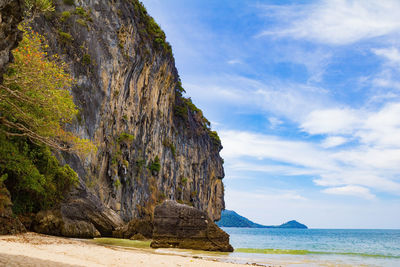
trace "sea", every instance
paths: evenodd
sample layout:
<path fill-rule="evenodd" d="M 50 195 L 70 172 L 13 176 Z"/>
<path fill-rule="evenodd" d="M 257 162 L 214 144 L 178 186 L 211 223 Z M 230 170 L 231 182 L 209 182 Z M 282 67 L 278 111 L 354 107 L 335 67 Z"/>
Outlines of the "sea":
<path fill-rule="evenodd" d="M 228 258 L 236 262 L 247 263 L 251 263 L 268 266 L 375 266 L 400 267 L 400 230 L 348 229 L 279 229 L 257 228 L 221 228 L 230 235 L 230 242 L 235 249 L 235 253 L 230 253 Z"/>

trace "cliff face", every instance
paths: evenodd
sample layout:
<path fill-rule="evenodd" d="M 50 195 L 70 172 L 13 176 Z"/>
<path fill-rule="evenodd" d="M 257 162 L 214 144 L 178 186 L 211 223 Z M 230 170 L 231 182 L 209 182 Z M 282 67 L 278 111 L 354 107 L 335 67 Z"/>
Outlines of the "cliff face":
<path fill-rule="evenodd" d="M 22 12 L 21 8 L 20 1 L 16 0 L 0 0 L 0 84 L 2 81 L 2 76 L 6 66 L 12 58 L 11 50 L 17 46 L 20 39 L 21 35 L 17 28 L 18 23 L 22 20 Z"/>
<path fill-rule="evenodd" d="M 222 147 L 218 139 L 207 127 L 207 122 L 199 111 L 187 100 L 180 96 L 180 82 L 169 45 L 165 41 L 164 34 L 147 14 L 139 2 L 124 0 L 96 0 L 75 1 L 75 5 L 66 5 L 63 1 L 55 0 L 56 12 L 37 18 L 34 22 L 34 29 L 47 37 L 50 47 L 48 52 L 59 54 L 70 66 L 70 71 L 77 81 L 77 85 L 72 89 L 74 100 L 80 109 L 80 116 L 70 128 L 81 136 L 93 140 L 98 146 L 98 151 L 86 158 L 64 154 L 62 158 L 78 172 L 81 182 L 79 189 L 72 194 L 69 202 L 90 197 L 103 210 L 112 217 L 119 215 L 125 222 L 134 218 L 150 218 L 156 204 L 165 199 L 171 199 L 191 205 L 207 213 L 212 220 L 219 219 L 221 210 L 224 206 L 224 192 L 222 180 L 224 173 L 219 152 Z M 68 204 L 65 209 L 64 216 L 68 214 Z"/>

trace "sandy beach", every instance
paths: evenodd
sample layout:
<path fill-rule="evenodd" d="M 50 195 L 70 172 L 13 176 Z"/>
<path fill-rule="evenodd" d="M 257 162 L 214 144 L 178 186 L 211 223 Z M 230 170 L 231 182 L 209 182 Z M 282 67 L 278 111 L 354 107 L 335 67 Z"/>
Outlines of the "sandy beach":
<path fill-rule="evenodd" d="M 158 253 L 154 250 L 150 249 L 124 248 L 98 245 L 86 240 L 79 240 L 50 236 L 42 235 L 34 233 L 25 233 L 25 234 L 10 236 L 0 236 L 0 266 L 55 266 L 59 267 L 76 266 L 179 266 L 245 266 L 250 266 L 231 263 L 220 262 L 215 259 L 204 259 L 187 256 L 175 255 L 167 255 L 162 253 Z"/>

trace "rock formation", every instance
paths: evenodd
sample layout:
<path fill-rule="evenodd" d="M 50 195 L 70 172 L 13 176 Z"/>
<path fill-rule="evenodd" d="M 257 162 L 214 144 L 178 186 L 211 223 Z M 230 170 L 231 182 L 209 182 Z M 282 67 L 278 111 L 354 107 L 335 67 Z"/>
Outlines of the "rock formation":
<path fill-rule="evenodd" d="M 153 222 L 150 220 L 133 219 L 127 224 L 123 226 L 116 229 L 113 233 L 113 237 L 118 238 L 133 239 L 137 239 L 143 237 L 145 239 L 151 239 L 153 235 Z"/>
<path fill-rule="evenodd" d="M 224 173 L 219 152 L 222 148 L 218 135 L 210 130 L 209 123 L 189 99 L 182 97 L 183 92 L 170 47 L 162 31 L 137 0 L 109 0 L 89 1 L 75 0 L 73 4 L 67 5 L 70 1 L 54 0 L 56 11 L 44 14 L 33 21 L 32 26 L 34 30 L 46 36 L 49 41 L 49 54 L 58 54 L 69 64 L 69 70 L 77 81 L 71 92 L 81 114 L 69 128 L 82 137 L 91 139 L 98 147 L 97 152 L 87 157 L 62 153 L 58 157 L 62 163 L 68 163 L 79 175 L 80 183 L 58 208 L 38 213 L 32 222 L 28 219 L 27 224 L 38 232 L 76 237 L 86 237 L 120 235 L 139 235 L 148 236 L 136 219 L 151 221 L 155 206 L 166 198 L 189 204 L 204 212 L 212 220 L 218 220 L 224 205 L 222 180 Z M 21 37 L 17 27 L 22 18 L 21 2 L 17 0 L 0 0 L 0 82 L 7 63 L 12 59 L 10 51 L 16 46 Z"/>
<path fill-rule="evenodd" d="M 78 188 L 62 203 L 60 209 L 56 209 L 48 211 L 42 211 L 37 214 L 33 222 L 33 230 L 40 233 L 72 237 L 90 238 L 97 237 L 101 235 L 106 236 L 112 236 L 112 231 L 123 224 L 123 222 L 120 217 L 112 210 L 101 204 L 94 194 L 90 194 L 82 188 Z"/>
<path fill-rule="evenodd" d="M 213 251 L 217 251 L 230 252 L 234 250 L 229 243 L 229 235 L 222 230 L 208 217 L 206 213 L 189 206 L 180 204 L 170 200 L 166 200 L 163 204 L 156 206 L 154 213 L 154 221 L 153 242 L 151 243 L 151 247 L 156 248 L 166 248 L 171 247 L 176 248 L 195 249 Z"/>
<path fill-rule="evenodd" d="M 138 218 L 151 220 L 154 207 L 165 199 L 171 199 L 190 204 L 207 213 L 211 220 L 219 219 L 221 210 L 224 206 L 222 177 L 224 173 L 219 152 L 222 148 L 218 136 L 209 129 L 209 123 L 191 101 L 181 96 L 182 89 L 169 44 L 165 40 L 165 35 L 139 2 L 123 0 L 75 1 L 75 5 L 68 5 L 60 0 L 54 0 L 56 11 L 34 19 L 33 28 L 49 39 L 49 53 L 57 53 L 69 64 L 71 73 L 78 82 L 71 91 L 80 110 L 80 116 L 69 128 L 83 138 L 91 138 L 98 147 L 98 151 L 87 158 L 66 154 L 59 158 L 78 172 L 80 179 L 80 188 L 73 192 L 58 211 L 53 211 L 64 223 L 71 222 L 75 227 L 70 236 L 81 232 L 87 237 L 92 225 L 103 235 L 108 236 L 125 222 Z M 89 222 L 89 226 L 81 227 L 81 221 Z M 70 212 L 82 209 L 86 212 Z"/>
<path fill-rule="evenodd" d="M 0 183 L 0 235 L 10 234 L 14 234 L 24 232 L 26 231 L 25 227 L 22 224 L 19 220 L 19 219 L 14 216 L 13 215 L 11 207 L 12 207 L 11 199 L 9 191 L 6 188 L 2 182 L 1 180 Z"/>
<path fill-rule="evenodd" d="M 21 34 L 17 28 L 18 23 L 22 20 L 22 12 L 20 2 L 19 0 L 0 0 L 0 85 L 1 83 L 3 74 L 5 70 L 6 65 L 12 60 L 11 50 L 17 46 L 18 42 L 21 38 Z"/>

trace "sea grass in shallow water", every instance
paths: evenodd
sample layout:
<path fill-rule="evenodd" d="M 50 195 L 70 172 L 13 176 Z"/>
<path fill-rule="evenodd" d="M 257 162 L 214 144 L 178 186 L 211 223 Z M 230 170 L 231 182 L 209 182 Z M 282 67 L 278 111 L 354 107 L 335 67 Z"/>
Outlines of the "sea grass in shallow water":
<path fill-rule="evenodd" d="M 150 248 L 150 246 L 151 240 L 144 240 L 144 241 L 124 239 L 112 238 L 95 238 L 90 241 L 97 244 L 106 245 L 119 246 L 123 247 L 142 248 Z"/>
<path fill-rule="evenodd" d="M 313 254 L 322 255 L 340 255 L 353 256 L 368 257 L 383 258 L 387 258 L 400 259 L 400 256 L 383 255 L 375 254 L 360 253 L 348 252 L 332 252 L 316 251 L 302 250 L 280 249 L 267 249 L 245 248 L 238 248 L 234 250 L 236 251 L 235 252 L 247 253 L 268 254 L 277 254 L 298 255 L 309 255 Z"/>

